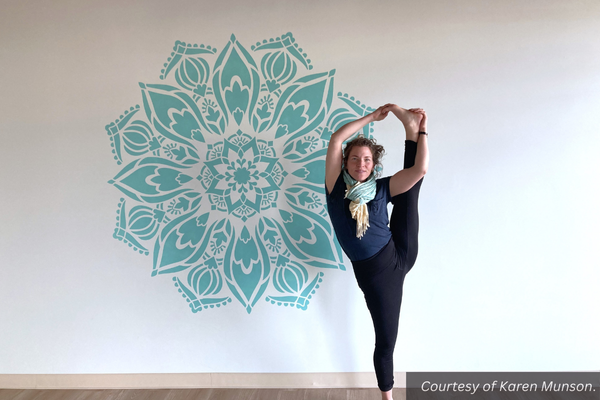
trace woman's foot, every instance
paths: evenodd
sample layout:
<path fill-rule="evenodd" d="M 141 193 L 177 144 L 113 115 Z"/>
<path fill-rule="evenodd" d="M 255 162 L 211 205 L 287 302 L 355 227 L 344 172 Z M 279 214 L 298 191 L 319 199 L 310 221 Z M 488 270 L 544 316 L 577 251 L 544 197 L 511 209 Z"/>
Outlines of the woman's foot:
<path fill-rule="evenodd" d="M 390 391 L 383 392 L 383 391 L 381 392 L 382 396 L 382 400 L 393 400 L 392 395 L 392 390 L 388 390 Z"/>
<path fill-rule="evenodd" d="M 406 133 L 406 139 L 412 141 L 417 142 L 419 134 L 418 134 L 421 121 L 423 117 L 421 113 L 417 112 L 422 109 L 416 108 L 408 110 L 398 106 L 394 104 L 386 104 L 384 107 L 383 112 L 387 112 L 391 111 L 402 123 L 405 129 Z"/>

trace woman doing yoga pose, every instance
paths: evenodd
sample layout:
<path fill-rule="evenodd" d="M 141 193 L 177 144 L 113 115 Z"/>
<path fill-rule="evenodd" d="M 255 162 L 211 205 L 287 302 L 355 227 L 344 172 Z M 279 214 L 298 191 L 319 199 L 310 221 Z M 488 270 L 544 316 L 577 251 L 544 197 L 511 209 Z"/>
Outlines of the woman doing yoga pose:
<path fill-rule="evenodd" d="M 343 126 L 331 136 L 326 158 L 326 194 L 328 211 L 340 245 L 352 263 L 356 279 L 363 293 L 374 324 L 376 341 L 373 359 L 379 388 L 385 400 L 392 398 L 393 376 L 393 353 L 397 335 L 403 283 L 406 274 L 415 263 L 418 249 L 418 197 L 423 177 L 427 171 L 429 160 L 426 129 L 427 115 L 423 109 L 417 108 L 407 110 L 393 104 L 385 104 L 372 113 Z M 384 120 L 391 111 L 402 123 L 406 132 L 404 168 L 390 177 L 376 179 L 376 168 L 380 163 L 384 150 L 375 140 L 359 137 L 351 141 L 342 149 L 342 143 L 370 122 Z M 387 205 L 390 201 L 393 205 L 393 210 L 388 221 Z"/>

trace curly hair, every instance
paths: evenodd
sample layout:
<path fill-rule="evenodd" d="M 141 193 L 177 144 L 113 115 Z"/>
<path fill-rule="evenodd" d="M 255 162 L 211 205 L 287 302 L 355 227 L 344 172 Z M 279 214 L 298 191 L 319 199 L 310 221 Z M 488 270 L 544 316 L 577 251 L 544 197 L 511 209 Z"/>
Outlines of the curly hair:
<path fill-rule="evenodd" d="M 371 152 L 373 157 L 374 171 L 376 178 L 381 174 L 382 166 L 383 168 L 381 161 L 385 153 L 384 147 L 377 144 L 375 138 L 366 138 L 361 135 L 348 142 L 345 147 L 343 153 L 343 165 L 346 166 L 348 161 L 349 155 L 353 147 L 368 147 Z"/>

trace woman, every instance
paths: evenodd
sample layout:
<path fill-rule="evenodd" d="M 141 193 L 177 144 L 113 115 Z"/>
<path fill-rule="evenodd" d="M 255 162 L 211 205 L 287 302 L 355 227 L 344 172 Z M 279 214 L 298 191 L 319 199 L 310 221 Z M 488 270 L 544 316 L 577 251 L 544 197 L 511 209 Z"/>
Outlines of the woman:
<path fill-rule="evenodd" d="M 339 242 L 352 263 L 357 282 L 363 293 L 374 324 L 376 340 L 374 355 L 374 363 L 378 384 L 384 400 L 392 399 L 393 375 L 393 353 L 396 341 L 404 277 L 415 263 L 418 249 L 418 196 L 423 177 L 427 171 L 429 159 L 427 140 L 427 115 L 423 109 L 417 108 L 407 110 L 393 104 L 386 104 L 370 114 L 343 126 L 331 136 L 326 158 L 326 192 L 328 211 Z M 375 140 L 359 137 L 348 143 L 343 152 L 342 143 L 370 122 L 384 120 L 391 111 L 403 124 L 406 132 L 404 168 L 390 177 L 376 179 L 376 167 L 380 166 L 383 147 L 376 144 Z M 393 209 L 388 226 L 387 202 L 392 202 Z"/>

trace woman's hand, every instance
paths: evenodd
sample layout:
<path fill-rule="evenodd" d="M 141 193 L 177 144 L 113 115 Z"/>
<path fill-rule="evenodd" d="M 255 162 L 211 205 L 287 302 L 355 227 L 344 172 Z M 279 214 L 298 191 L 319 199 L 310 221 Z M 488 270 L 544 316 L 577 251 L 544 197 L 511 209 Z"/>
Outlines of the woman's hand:
<path fill-rule="evenodd" d="M 387 105 L 380 107 L 372 113 L 371 114 L 373 121 L 380 121 L 386 118 L 388 114 L 389 110 L 386 110 Z"/>
<path fill-rule="evenodd" d="M 383 106 L 383 111 L 386 112 L 386 113 L 391 111 L 393 113 L 398 117 L 398 115 L 403 109 L 397 105 L 396 104 L 388 103 Z"/>

